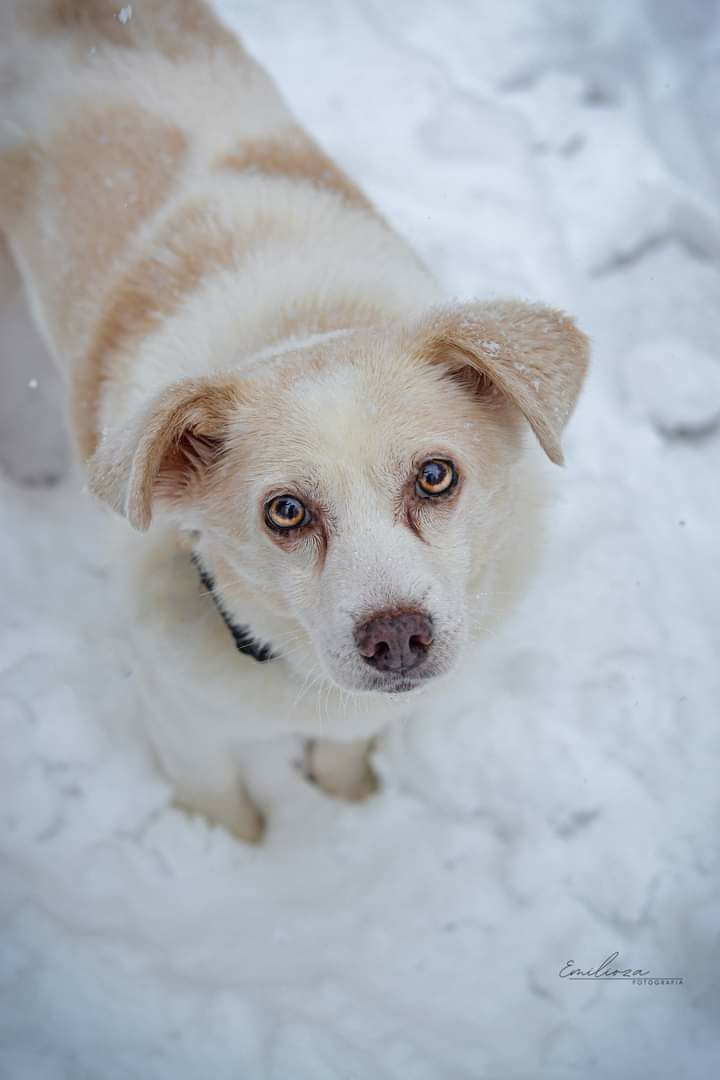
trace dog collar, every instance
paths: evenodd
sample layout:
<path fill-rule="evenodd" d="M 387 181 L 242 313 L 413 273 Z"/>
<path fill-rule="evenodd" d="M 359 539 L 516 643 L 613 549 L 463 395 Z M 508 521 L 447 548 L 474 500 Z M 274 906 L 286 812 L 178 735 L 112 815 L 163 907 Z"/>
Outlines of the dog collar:
<path fill-rule="evenodd" d="M 260 644 L 246 625 L 238 625 L 230 618 L 216 592 L 214 579 L 202 565 L 197 555 L 193 553 L 192 560 L 203 585 L 214 601 L 216 607 L 222 619 L 232 636 L 237 650 L 259 662 L 265 662 L 277 658 L 270 645 Z"/>

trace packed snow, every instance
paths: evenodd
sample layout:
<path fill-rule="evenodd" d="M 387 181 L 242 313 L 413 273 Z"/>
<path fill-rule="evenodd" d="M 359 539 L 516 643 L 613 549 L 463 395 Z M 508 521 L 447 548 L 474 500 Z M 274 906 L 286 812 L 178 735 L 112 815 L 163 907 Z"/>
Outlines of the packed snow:
<path fill-rule="evenodd" d="M 265 843 L 256 849 L 177 809 L 142 737 L 128 635 L 103 546 L 105 518 L 69 467 L 59 432 L 57 378 L 3 337 L 2 383 L 15 402 L 1 439 L 0 633 L 0 1077 L 10 1080 L 533 1080 L 648 1077 L 698 1080 L 720 1075 L 720 806 L 718 478 L 720 474 L 720 8 L 707 2 L 530 0 L 430 3 L 370 0 L 257 3 L 223 0 L 224 14 L 278 81 L 299 115 L 432 265 L 453 296 L 522 296 L 557 303 L 576 313 L 595 345 L 592 375 L 570 426 L 546 564 L 513 620 L 479 646 L 459 677 L 418 704 L 416 719 L 391 732 L 376 756 L 383 790 L 366 804 L 349 806 L 327 798 L 297 775 L 295 743 L 271 746 L 257 768 L 274 807 Z M 565 963 L 589 970 L 617 951 L 618 965 L 684 981 L 677 986 L 560 979 Z"/>

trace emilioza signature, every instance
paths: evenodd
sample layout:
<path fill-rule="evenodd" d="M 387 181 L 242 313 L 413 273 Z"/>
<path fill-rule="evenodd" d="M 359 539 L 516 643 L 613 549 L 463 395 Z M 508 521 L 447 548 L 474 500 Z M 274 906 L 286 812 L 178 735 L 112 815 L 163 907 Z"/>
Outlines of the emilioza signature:
<path fill-rule="evenodd" d="M 643 977 L 649 975 L 649 970 L 611 967 L 619 956 L 619 952 L 615 951 L 600 964 L 594 968 L 583 969 L 575 966 L 574 960 L 568 960 L 559 971 L 559 977 L 574 979 L 599 979 L 632 978 Z"/>
<path fill-rule="evenodd" d="M 681 985 L 685 982 L 683 977 L 662 977 L 650 976 L 650 970 L 626 968 L 614 966 L 619 956 L 619 952 L 615 951 L 596 967 L 584 969 L 576 966 L 574 960 L 568 960 L 561 968 L 558 973 L 559 977 L 572 980 L 613 980 L 618 981 L 629 980 L 636 985 Z"/>

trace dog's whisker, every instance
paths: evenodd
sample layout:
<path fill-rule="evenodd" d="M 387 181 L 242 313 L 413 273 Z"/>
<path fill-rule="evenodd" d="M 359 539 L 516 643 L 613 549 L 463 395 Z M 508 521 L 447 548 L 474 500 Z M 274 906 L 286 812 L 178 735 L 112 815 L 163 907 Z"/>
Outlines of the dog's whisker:
<path fill-rule="evenodd" d="M 322 672 L 317 669 L 311 669 L 305 679 L 294 701 L 294 707 L 297 707 L 306 693 L 307 693 L 315 687 L 322 677 Z"/>
<path fill-rule="evenodd" d="M 484 626 L 478 625 L 474 625 L 472 629 L 473 633 L 483 633 L 496 639 L 499 636 L 497 631 Z"/>
<path fill-rule="evenodd" d="M 519 597 L 520 594 L 515 590 L 502 591 L 498 590 L 494 590 L 492 591 L 487 591 L 473 592 L 472 595 L 474 598 L 478 598 L 482 596 L 508 596 Z"/>

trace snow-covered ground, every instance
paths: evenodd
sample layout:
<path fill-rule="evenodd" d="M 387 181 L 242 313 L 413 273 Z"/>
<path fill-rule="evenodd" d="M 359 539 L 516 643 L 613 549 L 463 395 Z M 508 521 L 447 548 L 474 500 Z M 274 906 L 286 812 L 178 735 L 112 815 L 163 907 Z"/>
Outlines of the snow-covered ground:
<path fill-rule="evenodd" d="M 254 850 L 170 806 L 171 795 L 136 730 L 138 708 L 125 632 L 106 572 L 102 515 L 72 476 L 51 487 L 18 483 L 18 441 L 45 448 L 35 475 L 51 475 L 62 455 L 39 403 L 50 376 L 26 366 L 13 436 L 2 438 L 0 569 L 0 1076 L 5 1080 L 556 1080 L 569 1077 L 706 1079 L 720 1074 L 720 561 L 718 557 L 720 446 L 720 25 L 717 5 L 705 0 L 456 0 L 441 4 L 408 0 L 283 0 L 270 4 L 224 0 L 223 10 L 280 84 L 302 118 L 435 267 L 452 295 L 519 295 L 559 302 L 576 313 L 595 341 L 594 371 L 567 437 L 567 459 L 547 564 L 521 612 L 481 648 L 454 687 L 426 700 L 415 721 L 392 734 L 378 756 L 384 790 L 365 806 L 341 806 L 299 780 L 286 748 L 263 766 L 280 791 L 265 844 Z M 557 976 L 566 960 L 589 969 L 617 950 L 622 965 L 685 980 L 682 986 L 576 985 Z"/>

